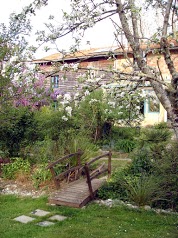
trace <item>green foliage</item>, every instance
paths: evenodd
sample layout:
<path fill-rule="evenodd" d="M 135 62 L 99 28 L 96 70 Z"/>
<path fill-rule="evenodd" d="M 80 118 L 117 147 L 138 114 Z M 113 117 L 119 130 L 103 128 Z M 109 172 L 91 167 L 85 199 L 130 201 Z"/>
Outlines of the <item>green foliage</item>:
<path fill-rule="evenodd" d="M 169 208 L 177 210 L 178 198 L 177 186 L 178 180 L 177 174 L 178 168 L 178 147 L 177 143 L 173 143 L 170 139 L 171 135 L 170 131 L 165 124 L 160 124 L 150 128 L 146 128 L 141 130 L 141 134 L 138 138 L 138 147 L 132 151 L 129 156 L 133 161 L 120 173 L 116 172 L 112 177 L 112 180 L 108 182 L 105 186 L 101 188 L 99 195 L 103 198 L 121 198 L 128 201 L 133 202 L 138 205 L 149 204 L 156 207 L 165 208 Z"/>
<path fill-rule="evenodd" d="M 40 184 L 44 183 L 45 181 L 49 181 L 52 177 L 52 176 L 49 170 L 46 169 L 47 165 L 48 165 L 47 163 L 43 163 L 43 164 L 38 165 L 34 168 L 31 178 L 32 176 L 32 181 L 35 188 L 39 188 Z"/>
<path fill-rule="evenodd" d="M 104 185 L 98 190 L 97 194 L 98 198 L 106 200 L 104 199 L 117 199 L 126 200 L 127 196 L 126 191 L 123 186 L 121 182 L 120 184 L 119 181 L 115 182 L 111 182 L 113 181 L 109 182 Z"/>
<path fill-rule="evenodd" d="M 34 144 L 28 146 L 22 151 L 21 152 L 25 158 L 28 158 L 31 162 L 32 164 L 45 163 L 50 161 L 53 160 L 54 156 L 55 158 L 56 156 L 57 151 L 56 153 L 54 146 L 55 148 L 55 142 L 49 139 L 46 139 L 42 141 L 38 141 L 34 142 Z"/>
<path fill-rule="evenodd" d="M 98 153 L 98 149 L 99 149 L 97 145 L 95 145 L 91 139 L 91 137 L 90 139 L 86 133 L 85 135 L 82 131 L 81 133 L 77 131 L 77 134 L 75 131 L 71 131 L 70 135 L 69 135 L 65 144 L 65 148 L 64 149 L 69 153 L 73 153 L 78 151 L 79 148 L 83 153 L 81 157 L 82 163 L 83 163 L 94 156 Z"/>
<path fill-rule="evenodd" d="M 155 127 L 149 128 L 143 128 L 141 131 L 141 135 L 138 141 L 140 145 L 140 146 L 144 146 L 146 144 L 147 146 L 151 146 L 157 144 L 163 143 L 167 143 L 170 139 L 172 135 L 171 130 L 170 132 L 169 128 L 156 125 Z"/>
<path fill-rule="evenodd" d="M 10 157 L 11 156 L 18 156 L 21 148 L 27 146 L 27 144 L 30 144 L 36 139 L 37 135 L 37 131 L 35 122 L 33 116 L 33 112 L 28 109 L 28 108 L 24 107 L 21 107 L 17 108 L 7 108 L 5 115 L 1 115 L 0 132 L 1 136 L 0 143 L 0 147 L 2 151 L 8 151 Z M 3 116 L 8 115 L 8 119 L 7 119 Z"/>
<path fill-rule="evenodd" d="M 130 153 L 135 147 L 136 149 L 137 144 L 137 140 L 134 138 L 138 137 L 138 132 L 137 128 L 129 127 L 123 127 L 113 126 L 111 130 L 110 138 L 108 138 L 108 141 L 105 141 L 105 144 L 112 144 L 112 149 L 116 151 L 122 151 L 120 152 Z"/>
<path fill-rule="evenodd" d="M 28 160 L 24 160 L 21 158 L 12 158 L 11 161 L 12 162 L 8 164 L 4 164 L 2 167 L 2 177 L 8 179 L 15 179 L 16 175 L 21 172 L 26 174 L 30 173 L 30 162 L 29 164 Z"/>
<path fill-rule="evenodd" d="M 138 131 L 139 128 L 135 127 L 125 127 L 113 126 L 112 129 L 112 138 L 115 140 L 119 138 L 122 139 L 129 139 L 131 140 L 139 134 Z"/>
<path fill-rule="evenodd" d="M 70 119 L 70 118 L 66 121 L 63 120 L 62 117 L 64 114 L 64 112 L 60 110 L 55 110 L 52 108 L 48 107 L 44 107 L 40 109 L 42 110 L 36 112 L 35 115 L 35 119 L 37 123 L 37 127 L 39 132 L 39 136 L 40 140 L 44 140 L 46 138 L 56 141 L 59 139 L 60 139 L 61 135 L 66 136 L 68 135 L 68 131 L 72 126 L 73 128 L 74 124 L 72 124 L 72 119 Z"/>
<path fill-rule="evenodd" d="M 147 148 L 141 148 L 143 149 L 138 149 L 133 152 L 130 156 L 132 160 L 132 163 L 129 165 L 128 170 L 129 173 L 132 174 L 136 175 L 141 174 L 149 174 L 153 172 L 153 167 L 152 156 L 150 150 Z"/>
<path fill-rule="evenodd" d="M 125 173 L 120 171 L 118 171 L 116 170 L 112 175 L 111 179 L 98 190 L 97 195 L 100 199 L 117 199 L 126 200 L 127 198 L 127 193 L 125 189 L 124 184 L 123 182 L 125 177 Z"/>
<path fill-rule="evenodd" d="M 102 140 L 99 141 L 99 145 L 103 146 L 102 147 L 110 149 L 110 148 L 115 151 L 118 151 L 126 153 L 130 153 L 137 145 L 137 138 L 139 134 L 138 133 L 137 128 L 129 127 L 125 127 L 113 126 L 112 125 L 110 134 L 107 136 L 103 136 Z"/>
<path fill-rule="evenodd" d="M 154 173 L 159 179 L 160 187 L 162 192 L 161 195 L 161 199 L 160 200 L 155 202 L 155 206 L 157 206 L 163 208 L 170 208 L 175 210 L 178 211 L 178 192 L 177 188 L 178 180 L 178 142 L 173 142 L 168 145 L 162 152 L 162 156 L 155 161 L 155 168 Z"/>
<path fill-rule="evenodd" d="M 85 131 L 85 133 L 88 132 L 88 133 L 91 137 L 95 141 L 101 138 L 102 134 L 102 127 L 108 116 L 106 112 L 107 105 L 104 99 L 103 91 L 101 90 L 97 90 L 86 96 L 85 99 L 80 102 L 78 107 L 75 108 L 74 115 L 74 119 L 77 126 L 81 130 Z"/>
<path fill-rule="evenodd" d="M 120 199 L 122 200 L 131 202 L 139 206 L 148 205 L 152 205 L 153 201 L 155 201 L 157 197 L 159 187 L 159 183 L 157 181 L 156 177 L 151 175 L 136 175 L 130 174 L 128 173 L 128 169 L 127 168 L 121 171 L 116 171 L 112 176 L 111 180 L 100 188 L 98 192 L 98 197 L 102 199 L 106 199 L 110 198 L 115 199 Z"/>
<path fill-rule="evenodd" d="M 154 176 L 147 176 L 143 175 L 141 176 L 125 176 L 124 182 L 124 186 L 127 193 L 128 200 L 133 203 L 139 206 L 148 205 L 152 205 L 153 200 L 156 200 L 157 192 L 158 194 L 159 185 L 156 181 L 156 177 Z"/>
<path fill-rule="evenodd" d="M 136 146 L 136 142 L 134 140 L 126 139 L 118 139 L 115 143 L 114 148 L 115 150 L 127 153 L 130 153 Z"/>
<path fill-rule="evenodd" d="M 178 196 L 176 185 L 178 180 L 177 173 L 178 169 L 177 165 L 178 157 L 177 159 L 178 148 L 176 143 L 171 143 L 170 139 L 171 135 L 170 131 L 164 123 L 153 126 L 153 128 L 143 129 L 140 138 L 144 139 L 144 143 L 141 142 L 137 150 L 134 150 L 131 155 L 132 161 L 128 169 L 128 173 L 134 175 L 148 176 L 149 175 L 153 176 L 154 180 L 157 181 L 158 188 L 158 192 L 157 194 L 159 198 L 151 204 L 155 206 L 163 208 L 172 208 L 177 210 L 177 206 Z"/>
<path fill-rule="evenodd" d="M 165 122 L 161 122 L 154 125 L 155 130 L 156 129 L 168 129 L 169 128 L 167 123 Z"/>

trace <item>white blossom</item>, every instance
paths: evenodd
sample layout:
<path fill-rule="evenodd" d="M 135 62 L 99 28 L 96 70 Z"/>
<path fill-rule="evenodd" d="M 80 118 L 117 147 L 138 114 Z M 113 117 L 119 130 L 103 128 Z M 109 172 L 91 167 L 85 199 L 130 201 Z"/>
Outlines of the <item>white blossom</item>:
<path fill-rule="evenodd" d="M 116 104 L 117 103 L 113 101 L 111 102 L 112 101 L 108 102 L 109 103 L 107 104 L 113 108 L 115 108 Z"/>
<path fill-rule="evenodd" d="M 77 93 L 79 92 L 75 93 L 74 98 L 75 99 L 77 99 L 79 97 L 79 93 Z"/>
<path fill-rule="evenodd" d="M 123 97 L 125 96 L 125 92 L 121 92 L 120 96 Z"/>
<path fill-rule="evenodd" d="M 16 56 L 12 56 L 9 61 L 11 63 L 16 62 L 18 59 L 18 57 Z"/>
<path fill-rule="evenodd" d="M 100 82 L 101 80 L 101 78 L 97 78 L 96 77 L 95 82 Z"/>
<path fill-rule="evenodd" d="M 78 69 L 79 63 L 74 63 L 76 64 L 72 63 L 71 62 L 70 67 L 75 71 L 79 70 Z"/>
<path fill-rule="evenodd" d="M 57 99 L 59 99 L 63 97 L 61 96 L 63 95 L 59 94 L 57 95 Z"/>
<path fill-rule="evenodd" d="M 62 120 L 64 121 L 68 121 L 68 118 L 66 116 L 62 116 Z"/>
<path fill-rule="evenodd" d="M 89 103 L 90 105 L 100 101 L 96 100 L 98 99 L 91 99 Z"/>
<path fill-rule="evenodd" d="M 84 93 L 85 96 L 90 95 L 89 89 L 88 91 L 87 89 Z"/>
<path fill-rule="evenodd" d="M 65 108 L 65 109 L 68 115 L 71 116 L 72 114 L 72 107 L 68 106 Z"/>
<path fill-rule="evenodd" d="M 64 94 L 63 101 L 64 99 L 64 103 L 68 103 L 71 99 L 71 95 L 69 93 L 65 93 L 67 94 Z"/>
<path fill-rule="evenodd" d="M 95 83 L 96 82 L 95 79 L 89 78 L 86 80 L 86 82 L 91 83 Z"/>
<path fill-rule="evenodd" d="M 60 70 L 62 71 L 70 66 L 66 63 L 64 63 L 64 64 L 60 66 Z"/>

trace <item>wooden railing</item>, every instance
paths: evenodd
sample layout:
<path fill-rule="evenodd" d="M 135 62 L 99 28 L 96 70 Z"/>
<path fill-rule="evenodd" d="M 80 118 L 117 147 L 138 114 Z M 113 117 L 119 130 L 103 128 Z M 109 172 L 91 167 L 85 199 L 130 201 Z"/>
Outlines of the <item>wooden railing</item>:
<path fill-rule="evenodd" d="M 46 169 L 50 169 L 52 175 L 56 188 L 59 188 L 60 186 L 60 179 L 64 177 L 66 177 L 68 181 L 69 181 L 71 174 L 74 173 L 74 179 L 76 179 L 80 177 L 80 174 L 82 170 L 82 166 L 83 167 L 81 163 L 81 156 L 83 153 L 80 149 L 75 153 L 69 154 L 59 159 L 54 162 L 49 164 Z M 77 159 L 76 164 L 76 166 L 71 167 L 69 164 L 68 168 L 65 171 L 59 174 L 56 174 L 55 167 L 57 165 L 61 163 L 70 158 L 75 157 L 75 155 Z"/>
<path fill-rule="evenodd" d="M 110 150 L 108 153 L 101 155 L 93 159 L 87 163 L 85 163 L 84 169 L 85 169 L 87 180 L 89 190 L 91 198 L 94 199 L 94 195 L 92 186 L 92 182 L 91 181 L 95 178 L 102 174 L 103 173 L 108 172 L 108 178 L 110 178 L 111 174 L 111 158 L 112 154 Z M 108 164 L 107 168 L 104 168 L 105 163 L 104 163 L 101 165 L 96 169 L 90 173 L 90 168 L 89 168 L 91 164 L 104 157 L 108 157 Z"/>
<path fill-rule="evenodd" d="M 102 174 L 107 172 L 108 174 L 108 178 L 110 177 L 111 173 L 111 158 L 112 154 L 110 150 L 109 152 L 96 157 L 83 165 L 81 163 L 81 156 L 83 153 L 80 149 L 75 153 L 73 153 L 65 156 L 48 165 L 46 169 L 50 169 L 55 185 L 57 189 L 60 188 L 60 182 L 62 178 L 66 177 L 68 182 L 69 182 L 71 174 L 72 175 L 74 175 L 73 179 L 75 180 L 79 178 L 80 178 L 82 171 L 84 172 L 86 176 L 88 187 L 90 193 L 90 197 L 93 199 L 94 198 L 94 194 L 92 186 L 92 180 Z M 72 167 L 68 165 L 67 169 L 59 174 L 56 174 L 55 167 L 61 163 L 61 164 L 66 160 L 71 158 L 73 157 L 76 156 L 77 162 L 76 160 L 76 165 Z M 95 162 L 104 157 L 108 157 L 108 164 L 106 169 L 105 167 L 105 163 L 103 163 L 96 169 L 90 171 L 90 166 Z"/>

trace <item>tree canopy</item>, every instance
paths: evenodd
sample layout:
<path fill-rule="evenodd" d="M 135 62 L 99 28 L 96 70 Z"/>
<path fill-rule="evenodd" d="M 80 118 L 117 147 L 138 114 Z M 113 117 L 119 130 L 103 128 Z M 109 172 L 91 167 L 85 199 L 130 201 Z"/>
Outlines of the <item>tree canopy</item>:
<path fill-rule="evenodd" d="M 121 35 L 123 34 L 133 52 L 134 63 L 132 62 L 128 62 L 132 68 L 130 75 L 138 82 L 141 79 L 142 83 L 149 81 L 157 96 L 163 106 L 166 110 L 173 128 L 178 136 L 178 74 L 174 59 L 171 56 L 170 51 L 171 47 L 177 47 L 177 11 L 178 9 L 177 2 L 173 0 L 165 1 L 159 0 L 161 1 L 147 0 L 143 1 L 135 0 L 129 0 L 125 1 L 119 0 L 72 0 L 70 5 L 71 11 L 68 13 L 64 11 L 64 22 L 57 25 L 53 23 L 54 17 L 50 15 L 49 22 L 45 25 L 51 33 L 46 35 L 44 31 L 38 31 L 41 40 L 45 42 L 49 41 L 55 43 L 62 37 L 72 32 L 75 40 L 75 46 L 71 48 L 73 51 L 77 50 L 81 39 L 87 29 L 92 27 L 99 22 L 103 21 L 107 18 L 110 18 L 114 25 L 115 29 L 115 39 L 125 54 L 125 58 L 127 59 L 127 52 L 121 39 Z M 154 43 L 159 45 L 158 60 L 159 62 L 159 54 L 163 55 L 170 74 L 170 82 L 167 82 L 160 70 L 149 66 L 145 60 L 146 54 Z M 152 32 L 148 32 L 146 25 L 150 26 L 150 17 L 155 16 L 155 19 L 159 19 L 159 25 L 156 27 L 152 26 Z M 145 19 L 144 15 L 146 11 L 150 11 L 150 16 Z M 118 82 L 124 72 L 119 72 L 118 77 Z M 146 44 L 146 52 L 141 45 Z M 119 18 L 112 18 L 115 14 Z M 135 63 L 137 66 L 137 70 L 135 70 Z"/>
<path fill-rule="evenodd" d="M 87 29 L 92 27 L 99 22 L 101 22 L 108 18 L 112 21 L 115 29 L 114 35 L 119 47 L 122 48 L 126 59 L 132 69 L 128 76 L 128 80 L 131 78 L 143 84 L 149 81 L 157 96 L 167 113 L 177 137 L 178 137 L 178 74 L 175 62 L 177 62 L 176 59 L 171 57 L 170 49 L 177 46 L 177 1 L 173 0 L 166 1 L 160 0 L 159 1 L 149 0 L 142 1 L 136 0 L 70 0 L 70 12 L 63 12 L 63 22 L 58 23 L 57 25 L 54 16 L 50 16 L 47 23 L 45 24 L 48 30 L 46 31 L 39 31 L 37 32 L 39 44 L 52 43 L 57 44 L 59 39 L 72 32 L 74 44 L 71 48 L 73 52 L 77 50 L 80 45 L 80 41 Z M 35 14 L 37 8 L 48 5 L 48 0 L 35 0 L 30 5 L 25 8 L 21 14 L 15 16 L 10 26 L 13 33 L 13 29 L 23 34 L 30 30 L 28 19 L 28 16 Z M 153 44 L 159 45 L 159 49 L 156 53 L 158 54 L 158 67 L 156 68 L 150 67 L 145 59 L 148 52 Z M 167 82 L 159 69 L 159 54 L 163 55 L 170 75 L 170 82 Z M 124 45 L 126 41 L 133 53 L 134 62 L 129 61 L 127 55 Z M 158 21 L 158 25 L 152 26 L 149 32 L 146 26 L 150 26 L 150 17 L 154 16 Z M 25 38 L 14 37 L 17 46 L 17 41 L 20 41 L 21 49 L 26 48 Z M 118 71 L 117 78 L 118 83 L 124 74 L 124 71 Z M 17 27 L 21 24 L 17 24 L 18 21 L 24 22 L 23 26 L 19 28 Z M 145 18 L 146 12 L 150 12 L 150 16 Z M 146 44 L 146 51 L 141 45 Z M 13 46 L 13 50 L 18 48 Z M 2 45 L 4 44 L 3 49 L 4 51 L 5 41 Z M 123 41 L 123 37 L 127 40 Z M 59 45 L 57 49 L 61 49 Z M 17 54 L 13 51 L 13 55 Z M 11 37 L 11 42 L 14 44 Z"/>

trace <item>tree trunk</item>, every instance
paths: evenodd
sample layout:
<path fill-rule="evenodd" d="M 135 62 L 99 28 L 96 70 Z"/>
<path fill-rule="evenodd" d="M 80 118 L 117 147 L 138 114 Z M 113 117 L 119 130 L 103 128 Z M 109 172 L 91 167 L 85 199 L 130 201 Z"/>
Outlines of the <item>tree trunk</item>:
<path fill-rule="evenodd" d="M 160 81 L 160 73 L 153 69 L 149 67 L 147 63 L 143 57 L 143 51 L 141 48 L 141 43 L 139 34 L 138 13 L 133 9 L 137 9 L 135 5 L 135 0 L 128 0 L 128 8 L 130 8 L 130 12 L 132 21 L 132 24 L 130 24 L 126 14 L 125 7 L 122 0 L 115 0 L 117 8 L 117 12 L 119 16 L 123 31 L 133 51 L 134 57 L 141 72 L 142 72 L 146 75 L 146 80 L 150 81 L 151 85 L 157 96 L 159 100 L 167 112 L 169 118 L 171 122 L 171 125 L 175 133 L 176 138 L 178 141 L 178 74 L 175 68 L 173 61 L 172 62 L 168 41 L 167 43 L 167 38 L 164 37 L 167 33 L 168 22 L 170 14 L 170 10 L 172 5 L 172 0 L 168 1 L 166 13 L 164 18 L 163 29 L 163 38 L 161 40 L 160 44 L 165 61 L 170 73 L 172 77 L 171 84 L 171 89 L 167 88 L 163 81 Z"/>

